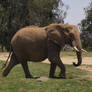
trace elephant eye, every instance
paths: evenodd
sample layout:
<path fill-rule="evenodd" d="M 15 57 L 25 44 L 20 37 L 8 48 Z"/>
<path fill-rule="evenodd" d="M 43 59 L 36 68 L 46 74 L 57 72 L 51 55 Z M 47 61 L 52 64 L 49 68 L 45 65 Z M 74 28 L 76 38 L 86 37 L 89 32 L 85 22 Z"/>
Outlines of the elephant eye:
<path fill-rule="evenodd" d="M 74 34 L 72 33 L 70 33 L 70 39 L 72 40 L 76 39 L 74 37 Z"/>
<path fill-rule="evenodd" d="M 74 37 L 75 36 L 71 33 L 70 32 L 70 37 Z"/>
<path fill-rule="evenodd" d="M 64 30 L 68 33 L 69 33 L 69 29 L 65 28 Z"/>

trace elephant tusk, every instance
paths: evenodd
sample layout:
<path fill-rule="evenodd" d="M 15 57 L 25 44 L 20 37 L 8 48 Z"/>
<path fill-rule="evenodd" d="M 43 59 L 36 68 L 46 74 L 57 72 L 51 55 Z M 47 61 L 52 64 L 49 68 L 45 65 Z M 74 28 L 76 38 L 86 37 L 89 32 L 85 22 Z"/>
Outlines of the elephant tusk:
<path fill-rule="evenodd" d="M 79 52 L 79 51 L 76 46 L 74 47 L 73 47 L 75 51 Z"/>
<path fill-rule="evenodd" d="M 82 49 L 81 48 L 82 51 L 88 53 L 86 50 Z"/>

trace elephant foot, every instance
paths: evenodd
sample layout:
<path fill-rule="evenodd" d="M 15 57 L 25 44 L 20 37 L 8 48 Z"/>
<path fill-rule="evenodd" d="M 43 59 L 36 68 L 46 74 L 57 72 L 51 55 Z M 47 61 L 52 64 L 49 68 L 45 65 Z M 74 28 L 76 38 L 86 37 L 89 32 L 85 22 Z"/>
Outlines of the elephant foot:
<path fill-rule="evenodd" d="M 3 72 L 2 75 L 4 77 L 6 77 L 8 74 L 9 73 Z"/>
<path fill-rule="evenodd" d="M 49 75 L 49 78 L 55 78 L 57 77 L 53 75 Z"/>
<path fill-rule="evenodd" d="M 55 76 L 49 76 L 49 78 L 55 78 Z"/>
<path fill-rule="evenodd" d="M 49 78 L 58 79 L 66 79 L 66 77 L 64 76 L 49 76 Z"/>
<path fill-rule="evenodd" d="M 33 76 L 31 75 L 27 75 L 26 78 L 28 79 L 29 78 L 33 78 Z"/>
<path fill-rule="evenodd" d="M 66 79 L 66 75 L 64 74 L 59 74 L 59 77 L 63 79 Z"/>

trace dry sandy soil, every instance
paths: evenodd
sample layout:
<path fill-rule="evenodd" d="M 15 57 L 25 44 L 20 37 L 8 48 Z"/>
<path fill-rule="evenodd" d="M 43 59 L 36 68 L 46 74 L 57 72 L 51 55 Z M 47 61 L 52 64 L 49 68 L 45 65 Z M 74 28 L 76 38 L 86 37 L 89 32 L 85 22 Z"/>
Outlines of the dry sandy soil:
<path fill-rule="evenodd" d="M 80 69 L 87 70 L 87 71 L 91 71 L 92 73 L 92 67 L 86 66 L 88 65 L 92 65 L 92 57 L 83 57 L 83 61 L 82 59 L 83 62 L 82 63 L 84 66 L 77 67 Z M 72 64 L 72 62 L 77 62 L 77 58 L 72 56 L 67 56 L 69 57 L 62 57 L 62 60 L 64 64 Z M 0 61 L 6 61 L 7 57 L 8 57 L 9 53 L 3 52 L 4 53 L 0 53 Z M 48 59 L 44 60 L 46 61 L 42 61 L 45 63 L 49 63 Z"/>
<path fill-rule="evenodd" d="M 62 57 L 62 60 L 64 64 L 72 64 L 72 62 L 77 62 L 77 58 L 72 56 L 68 56 L 66 57 Z M 83 57 L 83 58 L 82 62 L 83 60 L 82 64 L 91 65 L 92 65 L 92 57 Z M 9 54 L 10 53 L 2 52 L 4 53 L 0 53 L 0 59 L 1 61 L 5 61 L 7 58 Z M 49 63 L 48 59 L 47 59 L 44 61 L 42 62 Z"/>

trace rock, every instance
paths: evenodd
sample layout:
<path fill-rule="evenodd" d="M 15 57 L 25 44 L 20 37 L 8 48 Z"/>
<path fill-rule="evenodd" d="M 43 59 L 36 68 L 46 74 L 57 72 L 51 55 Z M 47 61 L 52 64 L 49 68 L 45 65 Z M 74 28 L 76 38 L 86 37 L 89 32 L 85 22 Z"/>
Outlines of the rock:
<path fill-rule="evenodd" d="M 48 78 L 44 76 L 41 77 L 36 80 L 39 82 L 44 82 L 48 81 Z"/>

